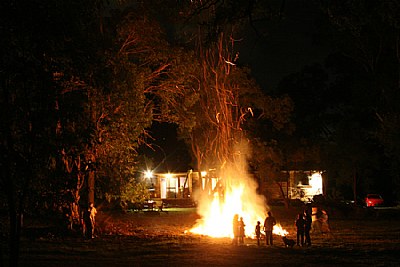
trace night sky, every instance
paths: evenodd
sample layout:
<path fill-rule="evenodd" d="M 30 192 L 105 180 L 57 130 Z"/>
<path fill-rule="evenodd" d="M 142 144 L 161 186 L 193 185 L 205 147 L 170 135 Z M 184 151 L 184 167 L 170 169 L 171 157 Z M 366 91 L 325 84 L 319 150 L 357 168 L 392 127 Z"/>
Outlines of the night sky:
<path fill-rule="evenodd" d="M 324 35 L 323 30 L 318 24 L 322 17 L 321 11 L 307 1 L 287 0 L 285 6 L 284 13 L 280 19 L 276 19 L 272 21 L 266 21 L 261 24 L 256 25 L 260 31 L 258 35 L 250 28 L 246 30 L 249 37 L 238 43 L 240 54 L 240 62 L 245 65 L 249 64 L 252 70 L 252 73 L 262 88 L 268 92 L 275 90 L 277 85 L 283 77 L 292 73 L 300 71 L 304 66 L 316 63 L 322 63 L 331 50 L 331 48 L 328 43 L 323 41 Z"/>
<path fill-rule="evenodd" d="M 143 153 L 152 160 L 155 165 L 150 167 L 153 167 L 155 172 L 185 172 L 188 170 L 193 168 L 191 165 L 191 158 L 186 146 L 183 140 L 177 140 L 176 125 L 166 123 L 162 123 L 154 122 L 150 130 L 153 138 L 152 145 L 152 150 L 148 147 L 143 148 Z"/>

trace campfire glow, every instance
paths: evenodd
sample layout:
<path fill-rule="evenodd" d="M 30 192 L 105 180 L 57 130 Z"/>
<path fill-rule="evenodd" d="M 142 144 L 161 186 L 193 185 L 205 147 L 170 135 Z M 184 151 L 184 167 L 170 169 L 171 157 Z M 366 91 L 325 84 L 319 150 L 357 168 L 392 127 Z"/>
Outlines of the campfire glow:
<path fill-rule="evenodd" d="M 282 225 L 278 224 L 274 226 L 273 230 L 273 234 L 279 235 L 281 236 L 285 236 L 289 234 L 288 231 L 284 230 L 281 226 Z"/>
<path fill-rule="evenodd" d="M 254 230 L 258 220 L 263 225 L 268 210 L 265 204 L 264 197 L 256 194 L 256 183 L 243 172 L 237 172 L 237 167 L 234 175 L 226 173 L 227 180 L 223 196 L 217 192 L 211 195 L 205 192 L 199 197 L 198 206 L 198 213 L 202 218 L 198 220 L 193 228 L 189 230 L 191 233 L 205 235 L 213 237 L 233 237 L 232 221 L 235 213 L 242 217 L 246 227 L 245 235 L 251 238 L 255 236 Z M 273 233 L 279 235 L 288 235 L 287 231 L 277 224 L 274 228 Z M 231 177 L 242 177 L 239 179 Z"/>

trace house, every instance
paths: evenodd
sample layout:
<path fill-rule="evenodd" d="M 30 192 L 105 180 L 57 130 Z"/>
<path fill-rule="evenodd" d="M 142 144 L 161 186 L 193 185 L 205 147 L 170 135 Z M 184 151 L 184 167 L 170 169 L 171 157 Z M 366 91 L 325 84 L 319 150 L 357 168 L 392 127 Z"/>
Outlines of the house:
<path fill-rule="evenodd" d="M 181 206 L 193 205 L 192 197 L 194 189 L 198 187 L 200 183 L 200 173 L 190 170 L 186 172 L 172 173 L 155 173 L 148 171 L 143 174 L 143 178 L 147 185 L 150 192 L 150 198 L 157 201 L 161 200 L 165 204 Z"/>
<path fill-rule="evenodd" d="M 282 173 L 279 181 L 273 182 L 264 182 L 262 185 L 263 191 L 266 195 L 268 199 L 282 199 L 284 195 L 284 197 L 290 199 L 298 199 L 304 202 L 308 202 L 313 200 L 314 196 L 319 195 L 324 195 L 325 191 L 325 185 L 323 175 L 324 171 L 308 170 L 310 171 L 294 170 L 280 172 Z"/>

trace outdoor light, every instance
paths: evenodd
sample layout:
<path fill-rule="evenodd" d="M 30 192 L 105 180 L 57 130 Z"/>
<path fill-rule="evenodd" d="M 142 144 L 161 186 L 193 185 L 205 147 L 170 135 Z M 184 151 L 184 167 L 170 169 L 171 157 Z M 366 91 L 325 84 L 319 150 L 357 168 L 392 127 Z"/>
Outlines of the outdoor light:
<path fill-rule="evenodd" d="M 204 177 L 208 174 L 207 173 L 206 171 L 202 171 L 201 174 L 202 177 Z"/>
<path fill-rule="evenodd" d="M 168 173 L 164 176 L 167 178 L 171 178 L 174 176 L 170 173 Z"/>
<path fill-rule="evenodd" d="M 150 178 L 154 177 L 153 176 L 153 172 L 150 170 L 148 170 L 144 172 L 144 177 L 149 179 Z"/>
<path fill-rule="evenodd" d="M 309 185 L 310 185 L 312 189 L 310 193 L 317 194 L 322 194 L 322 189 L 323 185 L 322 182 L 322 177 L 320 172 L 316 172 L 312 174 L 310 178 L 309 176 Z"/>

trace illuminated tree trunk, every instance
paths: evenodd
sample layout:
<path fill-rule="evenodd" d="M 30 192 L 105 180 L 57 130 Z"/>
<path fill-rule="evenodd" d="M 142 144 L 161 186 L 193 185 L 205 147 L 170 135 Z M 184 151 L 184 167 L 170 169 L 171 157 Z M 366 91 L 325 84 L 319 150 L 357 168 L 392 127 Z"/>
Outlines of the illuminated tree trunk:
<path fill-rule="evenodd" d="M 232 71 L 235 66 L 234 60 L 232 58 L 233 40 L 229 51 L 222 33 L 219 40 L 214 47 L 204 50 L 200 48 L 200 52 L 202 71 L 200 92 L 200 107 L 198 117 L 200 124 L 198 129 L 192 133 L 192 148 L 200 169 L 218 168 L 221 173 L 226 165 L 232 166 L 240 152 L 235 150 L 237 145 L 243 137 L 241 126 L 244 116 L 248 112 L 239 105 L 239 87 L 232 78 Z M 229 184 L 230 180 L 225 182 Z"/>
<path fill-rule="evenodd" d="M 76 184 L 75 188 L 72 189 L 73 203 L 71 203 L 70 209 L 72 221 L 70 227 L 73 228 L 74 224 L 73 222 L 80 223 L 81 221 L 79 206 L 79 202 L 81 197 L 81 192 L 80 192 L 84 184 L 84 176 L 82 172 L 80 171 L 81 169 L 81 160 L 79 155 L 74 161 L 70 156 L 66 154 L 64 150 L 62 150 L 62 160 L 64 164 L 64 166 L 68 174 L 71 175 L 74 167 L 77 169 L 76 180 Z"/>
<path fill-rule="evenodd" d="M 94 194 L 95 178 L 95 174 L 94 170 L 90 170 L 89 172 L 88 179 L 88 199 L 89 203 L 94 203 L 94 198 L 95 200 Z"/>

